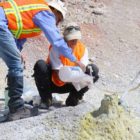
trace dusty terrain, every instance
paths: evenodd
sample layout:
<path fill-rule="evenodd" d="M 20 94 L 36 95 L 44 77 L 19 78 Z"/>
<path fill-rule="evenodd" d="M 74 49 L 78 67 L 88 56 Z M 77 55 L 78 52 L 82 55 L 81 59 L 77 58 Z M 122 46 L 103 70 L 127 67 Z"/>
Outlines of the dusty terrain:
<path fill-rule="evenodd" d="M 81 26 L 83 37 L 83 41 L 88 48 L 90 57 L 93 59 L 94 63 L 98 65 L 100 69 L 100 79 L 90 90 L 84 97 L 84 102 L 75 107 L 63 107 L 55 110 L 53 109 L 47 113 L 37 117 L 1 124 L 0 125 L 0 140 L 12 140 L 19 139 L 26 140 L 30 139 L 53 140 L 69 139 L 90 140 L 94 139 L 97 140 L 140 140 L 140 123 L 139 121 L 140 113 L 140 56 L 140 1 L 138 0 L 86 0 L 72 0 L 74 1 L 67 0 L 68 13 L 67 19 L 60 27 L 61 31 L 65 25 L 70 22 L 76 22 Z M 37 38 L 28 40 L 23 51 L 23 52 L 26 57 L 26 66 L 25 75 L 30 82 L 33 65 L 38 58 L 46 59 L 48 49 L 47 48 L 48 44 L 43 35 Z M 91 113 L 98 109 L 105 94 L 112 94 L 115 93 L 121 96 L 125 93 L 127 95 L 123 98 L 125 109 L 123 109 L 119 106 L 115 104 L 111 104 L 114 111 L 109 111 L 108 114 L 104 113 L 98 117 L 92 117 Z M 5 65 L 1 61 L 0 81 L 0 94 L 2 97 L 5 84 L 5 69 L 6 69 Z M 61 97 L 63 100 L 67 97 L 65 95 Z M 35 86 L 33 82 L 31 86 Z M 132 127 L 130 130 L 130 124 Z"/>

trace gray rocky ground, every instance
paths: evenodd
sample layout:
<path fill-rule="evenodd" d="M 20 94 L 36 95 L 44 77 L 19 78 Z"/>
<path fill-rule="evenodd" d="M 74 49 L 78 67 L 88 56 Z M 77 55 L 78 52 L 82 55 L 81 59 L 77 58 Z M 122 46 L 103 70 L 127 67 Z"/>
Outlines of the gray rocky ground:
<path fill-rule="evenodd" d="M 60 28 L 63 30 L 63 27 L 68 23 L 72 21 L 77 22 L 81 26 L 83 37 L 83 41 L 89 49 L 90 58 L 92 58 L 95 64 L 99 65 L 100 71 L 100 79 L 89 91 L 84 98 L 84 102 L 75 107 L 62 107 L 57 109 L 53 109 L 47 113 L 37 117 L 6 123 L 0 124 L 0 140 L 12 140 L 19 139 L 26 140 L 30 139 L 45 140 L 61 140 L 66 139 L 70 140 L 74 139 L 85 140 L 121 140 L 140 140 L 140 124 L 139 120 L 140 112 L 140 76 L 139 74 L 140 68 L 140 1 L 138 0 L 86 0 L 72 0 L 74 1 L 67 0 L 68 13 L 68 17 Z M 47 48 L 48 44 L 43 35 L 37 38 L 28 40 L 28 43 L 26 43 L 23 52 L 26 57 L 26 66 L 25 75 L 29 81 L 32 81 L 30 86 L 34 87 L 34 84 L 30 76 L 32 72 L 33 65 L 38 58 L 46 59 L 48 49 Z M 121 96 L 125 93 L 127 94 L 123 98 L 125 108 L 124 110 L 113 102 L 109 108 L 108 113 L 102 113 L 97 117 L 91 115 L 96 109 L 100 107 L 101 101 L 106 93 L 110 95 L 115 93 Z M 5 65 L 1 61 L 0 81 L 0 95 L 3 96 L 5 81 L 6 69 Z M 67 95 L 61 95 L 64 101 Z"/>

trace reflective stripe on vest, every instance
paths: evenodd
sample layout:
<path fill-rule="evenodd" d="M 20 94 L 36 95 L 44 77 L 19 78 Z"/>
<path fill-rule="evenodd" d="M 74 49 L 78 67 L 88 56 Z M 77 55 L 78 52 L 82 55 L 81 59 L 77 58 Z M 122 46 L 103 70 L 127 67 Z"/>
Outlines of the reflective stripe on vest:
<path fill-rule="evenodd" d="M 24 25 L 23 18 L 24 18 L 25 18 L 24 20 L 25 22 L 26 17 L 30 18 L 33 18 L 33 15 L 37 12 L 41 11 L 42 10 L 50 10 L 47 4 L 47 3 L 39 1 L 34 0 L 30 2 L 31 1 L 21 3 L 22 1 L 20 3 L 22 4 L 17 4 L 18 1 L 14 0 L 9 0 L 6 4 L 4 3 L 0 5 L 4 6 L 4 10 L 8 20 L 10 20 L 8 24 L 10 30 L 16 39 L 17 38 L 21 38 L 32 37 L 37 35 L 42 32 L 41 31 L 40 28 L 39 28 L 35 25 L 31 28 L 26 25 Z M 30 11 L 31 11 L 31 14 L 29 16 L 28 15 Z M 11 21 L 10 23 L 11 19 L 13 19 L 12 24 Z M 25 16 L 25 17 L 23 17 L 23 13 Z M 33 21 L 31 25 L 35 24 L 33 23 Z M 15 26 L 10 26 L 13 25 L 14 25 L 15 23 Z M 28 14 L 25 13 L 28 12 Z M 26 23 L 27 25 L 27 22 Z M 29 23 L 30 25 L 30 22 Z"/>
<path fill-rule="evenodd" d="M 12 5 L 10 6 L 13 7 L 13 12 L 15 15 L 17 23 L 17 29 L 14 35 L 16 38 L 19 38 L 20 34 L 21 34 L 23 25 L 22 22 L 22 18 L 18 9 L 17 5 L 14 1 L 10 1 L 8 2 Z M 7 13 L 6 14 L 7 16 Z"/>

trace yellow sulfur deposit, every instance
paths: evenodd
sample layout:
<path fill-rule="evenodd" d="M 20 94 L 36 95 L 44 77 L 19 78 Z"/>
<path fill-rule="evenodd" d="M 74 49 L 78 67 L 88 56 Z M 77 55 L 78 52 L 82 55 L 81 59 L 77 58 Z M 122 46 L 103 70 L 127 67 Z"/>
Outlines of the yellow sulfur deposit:
<path fill-rule="evenodd" d="M 135 129 L 135 123 L 137 124 L 134 119 L 130 115 L 130 113 L 125 111 L 122 106 L 118 105 L 118 96 L 114 94 L 115 95 L 105 95 L 104 99 L 101 101 L 101 105 L 99 109 L 85 115 L 81 121 L 81 127 L 79 137 L 78 139 L 81 140 L 135 140 L 140 138 L 140 134 L 137 130 L 133 130 Z"/>

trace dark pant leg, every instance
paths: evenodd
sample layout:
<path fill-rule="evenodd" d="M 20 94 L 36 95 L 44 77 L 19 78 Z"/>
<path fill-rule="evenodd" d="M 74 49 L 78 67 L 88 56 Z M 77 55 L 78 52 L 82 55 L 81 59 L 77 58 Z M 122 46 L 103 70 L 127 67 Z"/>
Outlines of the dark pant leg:
<path fill-rule="evenodd" d="M 51 66 L 49 64 L 45 64 L 47 63 L 43 60 L 38 60 L 35 65 L 34 68 L 34 74 L 35 82 L 41 98 L 42 102 L 46 102 L 46 98 L 51 97 L 49 98 L 53 98 L 51 96 L 51 83 L 50 85 L 51 81 Z"/>
<path fill-rule="evenodd" d="M 83 88 L 79 91 L 78 92 L 78 96 L 79 100 L 83 100 L 82 99 L 84 95 L 84 93 L 85 93 L 89 90 L 88 86 L 87 86 Z"/>
<path fill-rule="evenodd" d="M 16 110 L 23 107 L 24 103 L 23 99 L 21 98 L 23 91 L 23 76 L 15 76 L 17 77 L 12 76 L 8 76 L 8 95 L 10 98 L 8 104 L 11 114 L 12 113 L 16 112 Z"/>
<path fill-rule="evenodd" d="M 51 82 L 51 85 L 52 89 L 51 87 L 52 91 L 50 92 L 55 93 L 64 94 L 65 93 L 69 93 L 68 98 L 67 96 L 66 102 L 65 102 L 67 106 L 74 106 L 78 104 L 79 100 L 79 95 L 78 97 L 79 94 L 75 88 L 71 83 L 67 84 L 66 84 L 63 86 L 59 87 L 54 84 Z"/>
<path fill-rule="evenodd" d="M 66 105 L 71 106 L 69 105 L 74 106 L 78 104 L 78 100 L 82 98 L 83 94 L 89 89 L 86 87 L 79 91 L 76 90 L 74 86 L 70 83 L 66 84 L 63 86 L 59 87 L 54 84 L 51 79 L 51 74 L 52 76 L 51 70 L 51 66 L 48 64 L 43 60 L 38 60 L 40 61 L 37 61 L 34 67 L 34 72 L 35 82 L 38 89 L 40 95 L 43 102 L 46 102 L 47 97 L 48 98 L 52 98 L 52 93 L 57 93 L 61 94 L 65 93 L 69 93 L 69 95 L 66 101 Z"/>

